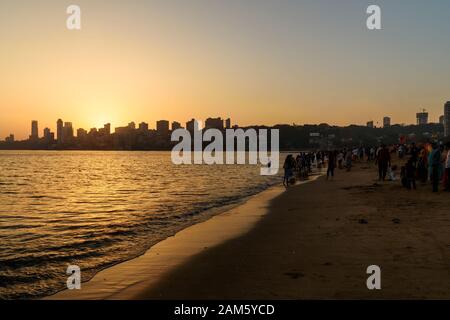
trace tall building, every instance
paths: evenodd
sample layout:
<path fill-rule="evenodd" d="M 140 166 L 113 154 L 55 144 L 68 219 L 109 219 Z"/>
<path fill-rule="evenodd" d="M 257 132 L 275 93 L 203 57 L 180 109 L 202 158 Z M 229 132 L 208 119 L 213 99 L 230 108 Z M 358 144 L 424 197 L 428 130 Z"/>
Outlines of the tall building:
<path fill-rule="evenodd" d="M 9 143 L 13 143 L 15 140 L 15 138 L 13 134 L 10 134 L 9 136 L 5 138 L 5 142 Z"/>
<path fill-rule="evenodd" d="M 169 121 L 165 120 L 159 120 L 158 122 L 157 120 L 156 127 L 157 133 L 160 135 L 168 135 L 169 133 Z"/>
<path fill-rule="evenodd" d="M 367 127 L 370 128 L 374 128 L 374 121 L 371 121 L 367 122 Z"/>
<path fill-rule="evenodd" d="M 83 128 L 79 128 L 78 130 L 77 128 L 77 138 L 82 138 L 86 136 L 87 136 L 88 132 L 84 129 Z"/>
<path fill-rule="evenodd" d="M 450 135 L 450 101 L 447 101 L 444 107 L 444 133 L 446 137 L 449 137 Z"/>
<path fill-rule="evenodd" d="M 31 124 L 31 132 L 30 139 L 33 140 L 37 140 L 39 139 L 38 128 L 38 121 L 33 120 Z"/>
<path fill-rule="evenodd" d="M 104 136 L 109 136 L 111 133 L 111 125 L 112 124 L 108 123 L 104 125 L 104 127 L 98 130 L 99 135 Z"/>
<path fill-rule="evenodd" d="M 181 124 L 179 122 L 175 121 L 173 121 L 171 125 L 172 132 L 173 131 L 174 131 L 181 128 Z"/>
<path fill-rule="evenodd" d="M 418 125 L 424 125 L 428 124 L 428 111 L 427 113 L 424 109 L 423 111 L 416 114 L 417 124 Z"/>
<path fill-rule="evenodd" d="M 132 133 L 135 129 L 130 123 L 128 126 L 122 127 L 116 127 L 115 129 L 115 133 L 119 135 L 128 135 Z M 133 122 L 132 124 L 134 124 Z"/>
<path fill-rule="evenodd" d="M 146 132 L 150 129 L 149 128 L 148 123 L 142 122 L 139 125 L 139 131 Z"/>
<path fill-rule="evenodd" d="M 191 133 L 193 133 L 195 129 L 195 125 L 196 121 L 195 119 L 191 119 L 190 121 L 186 122 L 186 130 L 190 132 Z"/>
<path fill-rule="evenodd" d="M 71 122 L 66 122 L 64 123 L 63 132 L 63 137 L 62 142 L 65 142 L 73 138 L 74 136 L 74 132 L 73 127 Z"/>
<path fill-rule="evenodd" d="M 106 135 L 110 135 L 111 133 L 111 125 L 112 124 L 109 123 L 105 124 L 103 130 L 104 128 L 104 134 Z"/>
<path fill-rule="evenodd" d="M 63 141 L 63 121 L 60 119 L 58 119 L 57 122 L 57 139 L 58 143 L 62 143 Z"/>
<path fill-rule="evenodd" d="M 225 128 L 227 129 L 231 129 L 231 119 L 229 118 L 228 117 L 225 121 Z"/>
<path fill-rule="evenodd" d="M 383 120 L 383 126 L 384 128 L 392 126 L 391 125 L 391 118 L 389 117 L 384 117 Z"/>
<path fill-rule="evenodd" d="M 49 128 L 45 128 L 44 131 L 44 139 L 47 143 L 51 143 L 54 142 L 54 133 L 51 132 Z"/>
<path fill-rule="evenodd" d="M 444 125 L 444 119 L 445 119 L 444 115 L 441 115 L 439 118 L 439 124 Z"/>
<path fill-rule="evenodd" d="M 223 130 L 224 128 L 224 121 L 219 117 L 217 118 L 210 118 L 206 119 L 205 124 L 205 128 L 208 129 L 214 128 L 215 129 Z"/>

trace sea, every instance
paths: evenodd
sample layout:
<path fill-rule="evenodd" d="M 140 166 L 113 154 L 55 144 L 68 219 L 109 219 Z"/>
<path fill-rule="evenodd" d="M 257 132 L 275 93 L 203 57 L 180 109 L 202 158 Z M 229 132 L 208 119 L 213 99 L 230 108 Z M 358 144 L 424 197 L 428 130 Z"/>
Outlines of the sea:
<path fill-rule="evenodd" d="M 281 183 L 281 170 L 277 176 L 261 176 L 259 165 L 173 165 L 169 152 L 107 151 L 0 151 L 0 299 L 35 299 L 56 293 L 66 287 L 68 265 L 80 266 L 83 281 L 90 279 L 100 270 L 141 255 L 153 245 L 187 227 L 207 219 L 276 184 Z"/>

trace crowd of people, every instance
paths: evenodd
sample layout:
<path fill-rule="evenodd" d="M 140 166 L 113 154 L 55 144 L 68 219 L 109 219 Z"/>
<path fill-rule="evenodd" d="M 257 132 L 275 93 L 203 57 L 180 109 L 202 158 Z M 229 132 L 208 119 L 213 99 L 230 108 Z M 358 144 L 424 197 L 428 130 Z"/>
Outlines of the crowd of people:
<path fill-rule="evenodd" d="M 301 152 L 294 157 L 292 154 L 287 155 L 284 164 L 284 173 L 283 184 L 286 186 L 295 183 L 296 179 L 304 179 L 308 177 L 315 168 L 319 170 L 327 168 L 327 179 L 334 177 L 335 171 L 336 168 L 343 169 L 350 171 L 352 167 L 352 163 L 360 157 L 363 157 L 358 150 L 352 149 L 344 149 L 339 151 L 328 151 L 306 152 Z"/>
<path fill-rule="evenodd" d="M 445 144 L 435 142 L 421 145 L 412 144 L 408 146 L 403 145 L 396 148 L 395 150 L 398 154 L 399 159 L 402 160 L 406 157 L 405 163 L 401 168 L 401 181 L 404 186 L 409 189 L 416 189 L 417 187 L 416 180 L 424 184 L 430 181 L 431 183 L 433 192 L 438 192 L 440 183 L 443 185 L 444 190 L 450 191 L 450 142 Z"/>
<path fill-rule="evenodd" d="M 355 161 L 364 162 L 362 161 L 374 162 L 378 169 L 378 179 L 381 181 L 389 180 L 393 181 L 397 180 L 396 176 L 397 166 L 392 164 L 392 155 L 396 154 L 401 164 L 400 179 L 403 186 L 408 189 L 417 189 L 416 181 L 426 184 L 430 180 L 433 192 L 438 192 L 441 183 L 446 191 L 450 191 L 450 142 L 446 144 L 436 143 L 413 144 L 403 144 L 387 146 L 383 144 L 378 147 L 365 147 L 345 148 L 340 150 L 307 152 L 301 152 L 295 156 L 291 154 L 287 156 L 283 166 L 284 170 L 283 184 L 287 187 L 298 179 L 303 179 L 307 178 L 314 168 L 319 170 L 327 168 L 326 179 L 333 179 L 335 174 L 335 168 L 344 169 L 350 171 Z"/>

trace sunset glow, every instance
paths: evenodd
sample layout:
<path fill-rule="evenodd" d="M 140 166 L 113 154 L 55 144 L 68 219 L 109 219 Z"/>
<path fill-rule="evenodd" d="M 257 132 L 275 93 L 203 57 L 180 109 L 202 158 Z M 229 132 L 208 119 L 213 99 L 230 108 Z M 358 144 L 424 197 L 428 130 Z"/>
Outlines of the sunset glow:
<path fill-rule="evenodd" d="M 382 116 L 389 115 L 395 123 L 414 123 L 415 112 L 424 106 L 430 113 L 430 119 L 437 122 L 449 93 L 447 84 L 450 79 L 449 44 L 446 40 L 450 25 L 445 15 L 450 9 L 449 1 L 435 1 L 431 4 L 414 1 L 380 1 L 384 11 L 384 29 L 373 34 L 364 28 L 368 1 L 282 1 L 283 5 L 274 1 L 131 1 L 124 5 L 123 1 L 76 1 L 83 11 L 83 26 L 81 31 L 70 31 L 65 28 L 67 1 L 2 1 L 0 5 L 0 36 L 3 40 L 0 55 L 0 103 L 2 114 L 0 121 L 0 138 L 13 132 L 18 139 L 28 137 L 31 119 L 39 120 L 40 129 L 48 127 L 54 130 L 57 118 L 73 122 L 75 128 L 98 127 L 109 121 L 113 128 L 131 122 L 147 121 L 152 128 L 159 119 L 175 120 L 183 123 L 194 117 L 201 119 L 211 116 L 231 117 L 239 125 L 290 123 L 364 124 L 371 119 L 381 123 Z"/>

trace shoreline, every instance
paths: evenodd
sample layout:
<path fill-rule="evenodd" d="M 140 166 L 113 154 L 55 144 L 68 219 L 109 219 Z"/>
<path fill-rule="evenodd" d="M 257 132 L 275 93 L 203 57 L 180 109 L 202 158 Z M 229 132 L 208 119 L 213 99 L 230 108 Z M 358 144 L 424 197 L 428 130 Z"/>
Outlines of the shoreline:
<path fill-rule="evenodd" d="M 225 206 L 221 212 L 195 224 L 189 226 L 150 247 L 143 254 L 99 271 L 89 280 L 81 283 L 81 290 L 72 290 L 64 289 L 52 295 L 41 298 L 45 300 L 54 300 L 91 299 L 95 300 L 106 299 L 132 299 L 143 291 L 159 281 L 163 276 L 204 251 L 241 236 L 250 231 L 267 213 L 271 202 L 286 190 L 282 185 L 276 184 L 260 192 L 243 199 L 241 203 Z M 311 179 L 298 183 L 294 188 L 307 183 L 315 181 L 319 176 L 313 175 Z"/>
<path fill-rule="evenodd" d="M 399 181 L 379 182 L 376 164 L 369 162 L 356 162 L 351 171 L 337 170 L 335 178 L 329 181 L 324 178 L 315 179 L 315 183 L 304 183 L 286 190 L 280 186 L 269 189 L 251 198 L 245 203 L 223 214 L 215 216 L 205 222 L 194 225 L 152 247 L 145 255 L 101 272 L 78 291 L 64 291 L 47 299 L 120 299 L 143 300 L 237 300 L 370 299 L 450 299 L 449 265 L 450 261 L 450 219 L 448 215 L 450 200 L 447 192 L 432 193 L 430 184 L 418 184 L 417 190 L 406 190 Z M 367 268 L 374 265 L 379 266 L 381 271 L 381 290 L 369 290 L 367 286 Z"/>
<path fill-rule="evenodd" d="M 402 187 L 400 181 L 379 182 L 377 168 L 374 163 L 356 162 L 351 172 L 337 169 L 335 178 L 330 182 L 323 178 L 296 188 L 291 188 L 271 201 L 268 212 L 249 232 L 196 255 L 161 278 L 158 282 L 140 291 L 133 299 L 144 300 L 152 299 L 189 300 L 240 300 L 365 299 L 371 300 L 378 299 L 450 299 L 449 265 L 450 261 L 450 220 L 448 214 L 450 199 L 447 192 L 432 195 L 430 184 L 420 185 L 415 192 Z M 367 267 L 377 265 L 381 270 L 381 290 L 369 290 L 367 286 Z"/>

